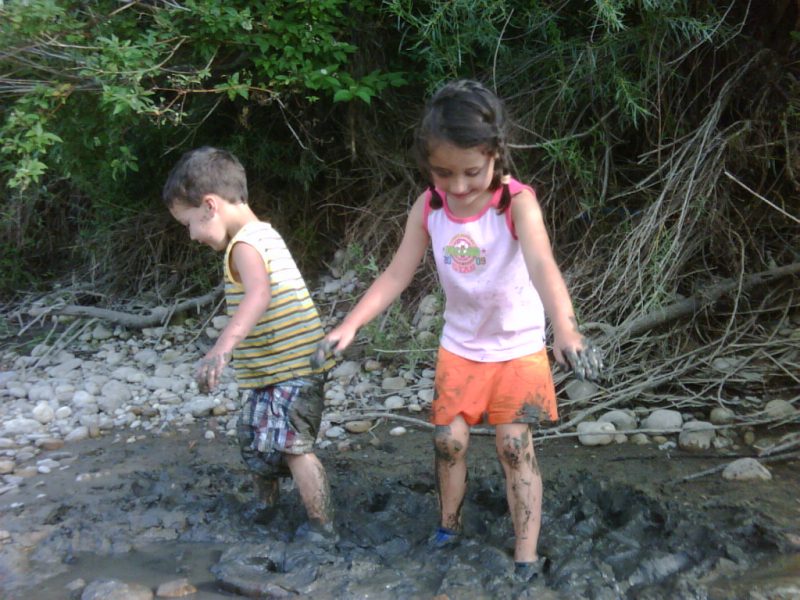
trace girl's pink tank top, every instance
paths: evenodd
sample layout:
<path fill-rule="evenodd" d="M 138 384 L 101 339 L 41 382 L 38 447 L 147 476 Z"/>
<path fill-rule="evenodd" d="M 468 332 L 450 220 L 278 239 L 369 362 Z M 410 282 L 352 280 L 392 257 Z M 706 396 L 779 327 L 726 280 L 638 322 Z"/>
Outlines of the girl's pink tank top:
<path fill-rule="evenodd" d="M 458 218 L 451 213 L 445 200 L 441 209 L 431 209 L 431 192 L 427 193 L 423 222 L 430 236 L 438 275 L 445 294 L 444 326 L 440 342 L 444 348 L 467 359 L 482 362 L 499 362 L 534 353 L 542 349 L 545 342 L 545 317 L 542 302 L 530 279 L 511 218 L 510 209 L 499 215 L 496 209 L 502 194 L 501 186 L 480 214 L 467 218 Z M 532 188 L 512 179 L 509 186 L 512 197 L 525 188 L 535 194 Z M 443 191 L 437 190 L 442 198 L 446 196 Z"/>

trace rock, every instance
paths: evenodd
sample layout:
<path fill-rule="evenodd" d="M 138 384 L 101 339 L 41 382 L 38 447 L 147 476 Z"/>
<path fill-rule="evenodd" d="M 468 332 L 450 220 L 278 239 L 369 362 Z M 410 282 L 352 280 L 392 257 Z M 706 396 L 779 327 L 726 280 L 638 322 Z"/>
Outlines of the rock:
<path fill-rule="evenodd" d="M 401 377 L 388 377 L 383 379 L 382 384 L 382 389 L 388 391 L 395 391 L 405 389 L 407 386 L 407 382 L 405 378 Z"/>
<path fill-rule="evenodd" d="M 368 420 L 358 420 L 354 421 L 350 421 L 344 424 L 344 428 L 351 433 L 363 433 L 369 431 L 373 425 L 372 421 Z"/>
<path fill-rule="evenodd" d="M 775 418 L 777 419 L 791 417 L 797 414 L 797 411 L 792 404 L 785 400 L 776 399 L 768 402 L 765 406 L 764 411 L 769 418 Z"/>
<path fill-rule="evenodd" d="M 565 390 L 569 398 L 574 401 L 584 401 L 596 394 L 599 388 L 593 383 L 589 381 L 582 381 L 575 379 L 571 379 L 565 387 Z"/>
<path fill-rule="evenodd" d="M 62 406 L 55 410 L 55 417 L 57 420 L 61 420 L 69 418 L 72 414 L 72 409 L 68 406 Z"/>
<path fill-rule="evenodd" d="M 636 433 L 632 434 L 630 439 L 632 444 L 639 445 L 647 445 L 650 441 L 647 435 L 643 433 Z"/>
<path fill-rule="evenodd" d="M 11 459 L 5 458 L 0 458 L 0 475 L 5 475 L 13 472 L 15 467 L 15 461 Z"/>
<path fill-rule="evenodd" d="M 200 396 L 185 404 L 183 408 L 183 412 L 191 414 L 193 417 L 197 418 L 208 415 L 211 413 L 216 404 L 214 398 L 206 396 Z"/>
<path fill-rule="evenodd" d="M 4 435 L 9 436 L 30 434 L 40 432 L 42 429 L 42 425 L 38 420 L 20 417 L 19 417 L 10 419 L 4 422 L 2 426 Z"/>
<path fill-rule="evenodd" d="M 114 411 L 121 407 L 132 399 L 132 393 L 130 389 L 125 383 L 115 380 L 111 380 L 102 385 L 102 395 L 97 402 L 99 408 L 108 414 L 113 414 Z"/>
<path fill-rule="evenodd" d="M 83 591 L 81 595 L 81 600 L 153 600 L 153 594 L 149 588 L 139 584 L 130 584 L 111 579 L 101 579 L 90 582 Z"/>
<path fill-rule="evenodd" d="M 42 424 L 50 423 L 55 417 L 55 412 L 51 406 L 46 402 L 42 401 L 37 404 L 33 409 L 31 414 L 35 420 Z"/>
<path fill-rule="evenodd" d="M 159 585 L 156 591 L 156 596 L 161 597 L 172 598 L 181 597 L 196 593 L 197 589 L 189 582 L 187 578 L 182 578 L 163 583 Z"/>
<path fill-rule="evenodd" d="M 31 387 L 27 392 L 27 396 L 30 401 L 35 403 L 48 401 L 54 398 L 55 393 L 52 387 L 48 384 L 38 384 Z"/>
<path fill-rule="evenodd" d="M 79 426 L 70 431 L 64 438 L 65 442 L 74 442 L 83 440 L 89 438 L 89 428 L 86 426 Z"/>
<path fill-rule="evenodd" d="M 345 430 L 341 427 L 337 426 L 333 426 L 325 431 L 325 437 L 333 439 L 336 439 L 341 437 L 345 434 Z"/>
<path fill-rule="evenodd" d="M 578 424 L 577 430 L 580 443 L 587 446 L 606 445 L 611 444 L 614 440 L 616 431 L 614 425 L 609 422 L 603 422 L 585 421 Z"/>
<path fill-rule="evenodd" d="M 642 428 L 660 431 L 675 430 L 680 430 L 683 425 L 683 419 L 680 412 L 674 410 L 664 409 L 656 409 L 649 416 L 642 421 Z"/>
<path fill-rule="evenodd" d="M 613 410 L 604 414 L 598 418 L 598 422 L 611 422 L 615 427 L 616 431 L 628 431 L 636 429 L 637 423 L 636 418 L 626 411 L 620 410 Z"/>
<path fill-rule="evenodd" d="M 709 417 L 710 422 L 715 425 L 725 425 L 733 423 L 735 419 L 735 414 L 732 410 L 725 407 L 716 407 L 711 410 Z"/>
<path fill-rule="evenodd" d="M 101 341 L 106 340 L 112 337 L 112 332 L 102 324 L 97 324 L 92 331 L 91 335 L 93 339 L 97 341 Z"/>
<path fill-rule="evenodd" d="M 400 436 L 404 435 L 407 431 L 405 427 L 401 426 L 398 426 L 393 428 L 389 431 L 389 435 L 397 437 Z"/>
<path fill-rule="evenodd" d="M 679 435 L 678 445 L 683 449 L 690 451 L 709 450 L 716 435 L 713 424 L 702 421 L 690 421 L 685 423 Z"/>
<path fill-rule="evenodd" d="M 211 324 L 215 329 L 222 330 L 228 325 L 230 318 L 226 315 L 217 315 L 211 319 Z"/>
<path fill-rule="evenodd" d="M 417 397 L 423 405 L 429 405 L 432 403 L 435 393 L 435 389 L 422 389 L 417 393 Z"/>
<path fill-rule="evenodd" d="M 388 410 L 394 410 L 402 408 L 405 404 L 405 401 L 403 397 L 396 395 L 394 395 L 387 398 L 384 402 L 384 407 Z"/>
<path fill-rule="evenodd" d="M 773 479 L 770 471 L 754 458 L 741 458 L 730 463 L 726 466 L 722 474 L 723 478 L 727 480 L 745 481 L 760 480 L 768 480 Z"/>
<path fill-rule="evenodd" d="M 358 362 L 354 361 L 344 361 L 331 371 L 331 377 L 343 382 L 344 383 L 348 382 L 360 372 L 360 366 Z"/>
<path fill-rule="evenodd" d="M 364 363 L 363 367 L 365 371 L 369 373 L 379 371 L 384 367 L 379 361 L 372 359 L 367 359 Z"/>
<path fill-rule="evenodd" d="M 36 446 L 46 451 L 53 451 L 61 449 L 64 445 L 64 441 L 60 439 L 56 438 L 42 438 L 36 441 Z"/>

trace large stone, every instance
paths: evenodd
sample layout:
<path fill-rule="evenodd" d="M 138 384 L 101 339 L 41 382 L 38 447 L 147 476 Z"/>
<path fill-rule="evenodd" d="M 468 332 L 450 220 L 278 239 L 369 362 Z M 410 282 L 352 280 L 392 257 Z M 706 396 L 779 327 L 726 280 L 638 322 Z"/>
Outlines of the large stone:
<path fill-rule="evenodd" d="M 674 410 L 664 409 L 657 409 L 642 421 L 642 428 L 647 429 L 660 431 L 679 430 L 683 427 L 683 419 L 680 412 Z"/>
<path fill-rule="evenodd" d="M 594 383 L 584 380 L 584 381 L 573 379 L 565 386 L 566 395 L 572 400 L 578 402 L 584 401 L 594 396 L 597 392 L 598 388 Z"/>
<path fill-rule="evenodd" d="M 710 422 L 715 425 L 725 425 L 733 423 L 736 414 L 730 409 L 726 407 L 719 407 L 719 406 L 712 409 L 709 416 Z"/>
<path fill-rule="evenodd" d="M 682 449 L 692 451 L 708 450 L 711 446 L 716 435 L 714 425 L 708 422 L 700 421 L 690 421 L 685 423 L 680 433 L 678 443 Z"/>
<path fill-rule="evenodd" d="M 764 480 L 768 480 L 773 479 L 770 471 L 755 459 L 747 457 L 736 460 L 728 464 L 723 471 L 722 475 L 724 479 L 741 481 Z"/>
<path fill-rule="evenodd" d="M 578 424 L 577 430 L 580 443 L 587 446 L 606 445 L 611 444 L 615 438 L 616 430 L 613 424 L 609 422 L 603 422 L 585 421 Z"/>
<path fill-rule="evenodd" d="M 613 410 L 604 414 L 598 418 L 598 422 L 611 422 L 615 427 L 616 431 L 628 431 L 636 429 L 637 423 L 636 419 L 633 415 L 626 411 L 620 410 Z"/>
<path fill-rule="evenodd" d="M 30 418 L 18 417 L 4 422 L 2 425 L 3 434 L 9 436 L 28 434 L 35 433 L 42 431 L 43 425 L 38 421 Z"/>
<path fill-rule="evenodd" d="M 768 402 L 765 406 L 764 411 L 769 418 L 777 418 L 775 419 L 791 417 L 797 414 L 797 411 L 792 404 L 785 400 L 776 399 Z"/>

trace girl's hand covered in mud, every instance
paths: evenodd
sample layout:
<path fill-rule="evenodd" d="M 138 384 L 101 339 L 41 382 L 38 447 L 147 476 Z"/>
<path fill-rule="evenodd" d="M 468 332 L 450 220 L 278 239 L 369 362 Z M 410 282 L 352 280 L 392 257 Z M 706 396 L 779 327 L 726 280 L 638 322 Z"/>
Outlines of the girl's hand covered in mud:
<path fill-rule="evenodd" d="M 579 349 L 562 349 L 561 353 L 565 360 L 566 364 L 559 365 L 566 370 L 571 370 L 577 379 L 581 381 L 586 379 L 590 380 L 597 381 L 605 376 L 604 370 L 605 366 L 601 351 L 589 340 L 585 338 L 583 340 L 583 347 Z"/>
<path fill-rule="evenodd" d="M 212 350 L 198 362 L 195 368 L 194 376 L 199 388 L 202 393 L 206 393 L 215 389 L 219 383 L 222 374 L 225 368 L 231 362 L 231 353 L 224 352 L 220 353 Z"/>

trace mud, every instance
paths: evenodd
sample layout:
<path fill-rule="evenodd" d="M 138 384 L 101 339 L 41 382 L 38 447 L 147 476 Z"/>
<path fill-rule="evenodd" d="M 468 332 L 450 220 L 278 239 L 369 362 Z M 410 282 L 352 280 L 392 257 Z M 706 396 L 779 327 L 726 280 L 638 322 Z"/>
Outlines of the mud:
<path fill-rule="evenodd" d="M 277 509 L 269 514 L 257 508 L 250 479 L 233 438 L 204 439 L 202 426 L 138 438 L 106 437 L 72 444 L 56 452 L 64 469 L 47 475 L 30 477 L 17 491 L 0 496 L 0 518 L 10 537 L 0 550 L 0 584 L 4 598 L 49 600 L 81 596 L 65 587 L 72 581 L 111 578 L 156 588 L 162 582 L 186 576 L 198 590 L 191 598 L 284 597 L 405 599 L 410 598 L 608 598 L 796 598 L 800 593 L 800 476 L 797 461 L 772 464 L 773 481 L 734 483 L 714 475 L 681 483 L 676 480 L 731 459 L 660 450 L 655 446 L 578 447 L 573 440 L 555 440 L 536 447 L 545 488 L 540 552 L 549 558 L 545 576 L 530 584 L 513 579 L 513 532 L 505 497 L 505 485 L 491 437 L 472 436 L 469 454 L 469 487 L 463 510 L 465 537 L 457 547 L 430 551 L 426 542 L 438 522 L 431 432 L 411 430 L 403 437 L 389 437 L 390 424 L 382 424 L 345 452 L 330 448 L 318 453 L 330 475 L 338 540 L 308 529 L 299 499 L 289 480 L 282 483 Z"/>

